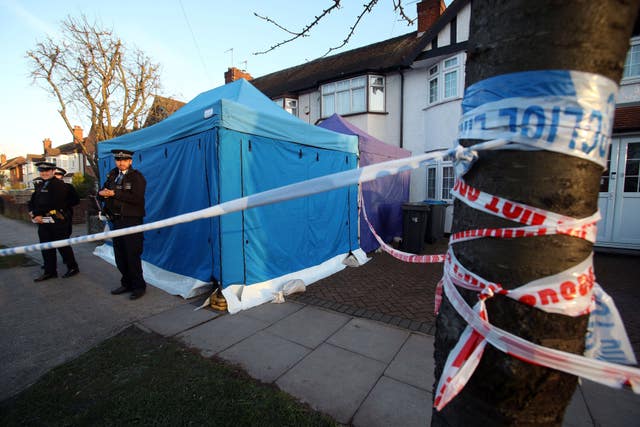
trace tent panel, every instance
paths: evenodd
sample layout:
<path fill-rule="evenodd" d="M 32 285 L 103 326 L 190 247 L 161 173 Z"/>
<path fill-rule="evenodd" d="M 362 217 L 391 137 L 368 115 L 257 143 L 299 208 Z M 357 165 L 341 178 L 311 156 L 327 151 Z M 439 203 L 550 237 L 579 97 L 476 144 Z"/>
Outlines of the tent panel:
<path fill-rule="evenodd" d="M 329 258 L 349 251 L 348 216 L 348 192 L 345 188 L 316 195 L 252 209 L 245 212 L 245 252 L 247 268 L 247 284 L 257 283 L 320 264 Z M 344 170 L 349 166 L 345 161 L 346 153 L 325 150 L 259 137 L 252 137 L 250 151 L 248 145 L 243 146 L 243 173 L 245 194 L 251 194 L 316 177 Z"/>
<path fill-rule="evenodd" d="M 209 131 L 139 152 L 142 160 L 138 165 L 147 181 L 145 222 L 151 222 L 206 208 L 217 202 L 217 175 L 209 172 L 216 166 L 215 132 Z M 150 231 L 145 234 L 143 259 L 148 262 L 168 271 L 206 281 L 219 276 L 219 266 L 212 250 L 218 246 L 218 236 L 219 218 L 210 218 Z"/>
<path fill-rule="evenodd" d="M 233 284 L 245 284 L 245 271 L 243 223 L 244 212 L 235 212 L 220 216 L 220 245 L 221 283 L 223 287 Z M 220 127 L 218 130 L 219 144 L 220 203 L 243 197 L 242 178 L 243 173 L 241 157 L 242 153 L 242 146 L 247 143 L 248 135 L 225 129 Z"/>
<path fill-rule="evenodd" d="M 390 242 L 394 236 L 402 236 L 402 203 L 408 201 L 410 173 L 406 172 L 401 174 L 376 179 L 362 184 L 362 195 L 368 217 L 374 228 L 385 242 Z M 372 136 L 344 119 L 340 115 L 335 114 L 318 125 L 321 127 L 350 135 L 357 135 L 359 140 L 359 150 L 360 154 L 359 163 L 360 167 L 381 162 L 410 156 L 412 152 L 385 143 Z M 375 250 L 379 245 L 363 218 L 360 218 L 360 246 L 366 253 Z"/>

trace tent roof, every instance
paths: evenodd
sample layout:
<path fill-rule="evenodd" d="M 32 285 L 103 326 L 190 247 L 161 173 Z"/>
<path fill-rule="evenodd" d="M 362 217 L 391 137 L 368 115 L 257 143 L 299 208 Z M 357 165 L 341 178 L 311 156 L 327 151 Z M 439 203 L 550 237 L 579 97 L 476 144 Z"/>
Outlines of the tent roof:
<path fill-rule="evenodd" d="M 135 151 L 159 145 L 208 130 L 218 126 L 245 133 L 332 150 L 357 153 L 358 143 L 356 138 L 334 132 L 311 125 L 293 116 L 277 105 L 247 81 L 241 79 L 236 81 L 202 93 L 167 118 L 154 125 L 98 144 L 99 157 L 106 155 L 113 149 L 124 148 Z"/>
<path fill-rule="evenodd" d="M 318 125 L 320 127 L 349 135 L 354 135 L 359 137 L 359 151 L 364 152 L 383 155 L 390 158 L 401 158 L 411 156 L 411 151 L 385 143 L 364 131 L 346 120 L 338 114 L 334 114 Z"/>

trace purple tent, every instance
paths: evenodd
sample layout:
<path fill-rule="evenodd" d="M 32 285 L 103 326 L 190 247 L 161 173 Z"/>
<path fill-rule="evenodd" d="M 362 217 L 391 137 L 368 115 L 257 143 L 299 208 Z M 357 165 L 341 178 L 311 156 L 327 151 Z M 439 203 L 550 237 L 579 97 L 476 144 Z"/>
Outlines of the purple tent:
<path fill-rule="evenodd" d="M 394 236 L 402 236 L 402 204 L 408 200 L 410 172 L 376 179 L 362 184 L 362 192 L 365 206 L 369 220 L 380 237 L 386 242 L 390 242 Z M 384 143 L 345 120 L 340 116 L 335 114 L 322 122 L 318 126 L 344 134 L 355 135 L 359 137 L 360 167 L 389 160 L 411 156 L 410 151 Z M 370 231 L 361 213 L 360 222 L 360 246 L 366 253 L 376 249 L 380 246 Z"/>

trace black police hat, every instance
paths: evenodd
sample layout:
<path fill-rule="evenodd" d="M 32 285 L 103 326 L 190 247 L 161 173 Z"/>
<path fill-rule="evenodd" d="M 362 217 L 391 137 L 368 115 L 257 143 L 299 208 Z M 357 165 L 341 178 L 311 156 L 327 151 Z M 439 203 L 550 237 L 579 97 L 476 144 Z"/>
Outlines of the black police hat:
<path fill-rule="evenodd" d="M 113 154 L 115 159 L 132 159 L 132 157 L 134 153 L 133 151 L 120 149 L 110 150 Z"/>
<path fill-rule="evenodd" d="M 59 167 L 56 167 L 56 169 L 54 173 L 57 175 L 60 174 L 64 176 L 68 172 L 64 169 Z"/>
<path fill-rule="evenodd" d="M 56 165 L 50 162 L 46 162 L 42 161 L 44 162 L 38 162 L 34 165 L 37 167 L 39 171 L 52 170 L 56 168 Z"/>

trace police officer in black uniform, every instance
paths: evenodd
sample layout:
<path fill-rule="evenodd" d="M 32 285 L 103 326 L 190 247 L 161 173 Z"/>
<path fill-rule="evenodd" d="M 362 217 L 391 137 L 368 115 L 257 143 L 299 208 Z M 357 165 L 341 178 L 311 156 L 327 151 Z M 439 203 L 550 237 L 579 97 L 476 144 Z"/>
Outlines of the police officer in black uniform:
<path fill-rule="evenodd" d="M 67 173 L 65 169 L 56 166 L 54 173 L 55 177 L 63 182 L 67 191 L 65 209 L 68 214 L 66 220 L 67 228 L 67 232 L 65 237 L 69 238 L 72 234 L 73 218 L 73 207 L 79 205 L 79 197 L 74 185 L 64 182 L 64 177 Z M 70 277 L 79 273 L 79 269 L 75 260 L 72 262 L 64 258 L 68 252 L 62 248 L 58 248 L 59 251 L 63 259 L 63 262 L 68 266 L 68 272 L 62 277 Z M 73 249 L 69 247 L 70 250 L 73 254 Z"/>
<path fill-rule="evenodd" d="M 98 193 L 99 197 L 104 203 L 103 211 L 108 217 L 113 229 L 120 229 L 142 224 L 145 213 L 145 197 L 146 181 L 143 175 L 132 167 L 133 152 L 128 150 L 112 150 L 117 166 L 109 172 L 104 186 Z M 131 291 L 130 299 L 134 300 L 144 295 L 146 288 L 141 263 L 141 257 L 143 250 L 143 232 L 113 238 L 113 244 L 116 264 L 122 276 L 121 281 L 121 286 L 110 292 L 115 295 Z"/>
<path fill-rule="evenodd" d="M 68 214 L 66 210 L 67 190 L 63 182 L 54 177 L 55 164 L 47 162 L 40 162 L 36 165 L 43 181 L 42 185 L 33 193 L 28 205 L 30 214 L 33 222 L 38 224 L 38 234 L 41 243 L 64 239 L 67 235 L 67 222 Z M 34 279 L 35 283 L 57 277 L 56 249 L 42 250 L 44 265 L 44 271 L 42 275 Z M 68 263 L 69 271 L 63 275 L 63 279 L 74 275 L 73 271 L 78 269 L 71 247 L 67 246 L 59 249 Z"/>

